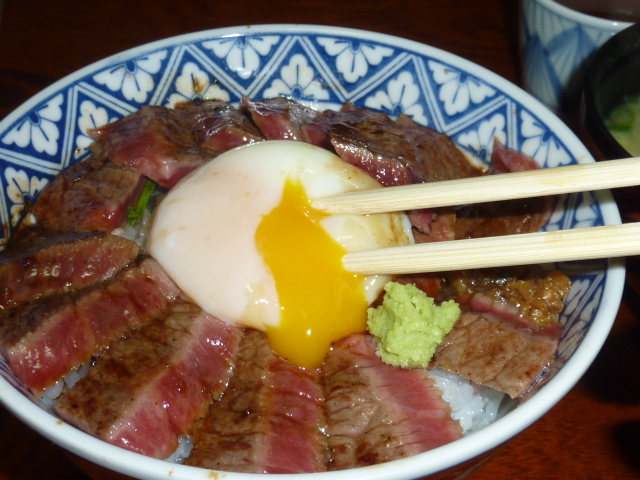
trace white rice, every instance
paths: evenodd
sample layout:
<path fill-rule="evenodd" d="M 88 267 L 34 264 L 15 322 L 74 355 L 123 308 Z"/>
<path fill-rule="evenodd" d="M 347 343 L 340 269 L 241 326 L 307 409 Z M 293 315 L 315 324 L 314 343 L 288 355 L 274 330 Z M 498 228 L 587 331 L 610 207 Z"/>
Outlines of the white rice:
<path fill-rule="evenodd" d="M 52 387 L 45 390 L 40 399 L 41 406 L 53 414 L 55 403 L 60 395 L 70 389 L 81 379 L 87 374 L 92 365 L 91 363 L 86 363 L 73 370 L 60 380 Z"/>
<path fill-rule="evenodd" d="M 192 440 L 190 436 L 183 436 L 185 435 L 179 437 L 179 442 L 178 446 L 176 450 L 166 461 L 173 463 L 177 463 L 182 464 L 189 456 L 193 447 Z"/>
<path fill-rule="evenodd" d="M 149 209 L 145 209 L 142 218 L 137 221 L 133 226 L 128 223 L 122 228 L 118 228 L 112 231 L 111 233 L 131 240 L 138 244 L 140 248 L 144 251 L 149 231 L 151 226 L 152 214 Z"/>
<path fill-rule="evenodd" d="M 443 391 L 443 399 L 451 405 L 453 419 L 459 421 L 465 435 L 478 430 L 488 425 L 497 419 L 502 413 L 501 407 L 504 402 L 510 402 L 509 397 L 503 393 L 489 387 L 478 385 L 463 377 L 438 369 L 434 369 L 429 372 L 436 383 L 436 386 Z"/>

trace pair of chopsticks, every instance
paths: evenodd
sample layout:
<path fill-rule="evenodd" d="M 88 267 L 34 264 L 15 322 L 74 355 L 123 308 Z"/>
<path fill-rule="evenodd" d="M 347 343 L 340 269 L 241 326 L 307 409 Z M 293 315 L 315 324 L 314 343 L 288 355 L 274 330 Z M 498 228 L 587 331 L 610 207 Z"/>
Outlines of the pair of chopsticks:
<path fill-rule="evenodd" d="M 462 269 L 496 267 L 619 257 L 640 254 L 640 222 L 587 228 L 428 243 L 349 253 L 343 257 L 343 264 L 348 271 L 364 274 L 394 274 L 447 271 Z M 311 205 L 320 210 L 338 214 L 367 214 L 389 212 L 554 195 L 632 186 L 640 184 L 640 157 L 517 172 L 421 184 L 356 191 L 314 200 Z"/>

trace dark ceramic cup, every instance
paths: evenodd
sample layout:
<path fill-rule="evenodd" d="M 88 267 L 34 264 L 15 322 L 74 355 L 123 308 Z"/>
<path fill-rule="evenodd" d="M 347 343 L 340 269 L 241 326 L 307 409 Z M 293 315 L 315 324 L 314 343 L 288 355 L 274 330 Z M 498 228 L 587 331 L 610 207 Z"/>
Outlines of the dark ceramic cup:
<path fill-rule="evenodd" d="M 616 140 L 605 125 L 605 120 L 614 108 L 620 105 L 630 96 L 640 94 L 640 22 L 627 28 L 609 39 L 593 56 L 587 66 L 580 112 L 580 134 L 583 141 L 597 160 L 607 160 L 621 158 L 626 158 L 632 156 Z M 628 221 L 640 221 L 640 187 L 630 187 L 613 190 L 614 195 L 623 218 Z"/>
<path fill-rule="evenodd" d="M 628 96 L 640 94 L 640 23 L 631 26 L 610 38 L 594 55 L 587 66 L 582 98 L 581 113 L 581 132 L 590 142 L 585 142 L 593 151 L 594 156 L 598 159 L 609 159 L 629 157 L 630 155 L 615 139 L 605 125 L 605 120 L 614 108 L 622 104 Z"/>

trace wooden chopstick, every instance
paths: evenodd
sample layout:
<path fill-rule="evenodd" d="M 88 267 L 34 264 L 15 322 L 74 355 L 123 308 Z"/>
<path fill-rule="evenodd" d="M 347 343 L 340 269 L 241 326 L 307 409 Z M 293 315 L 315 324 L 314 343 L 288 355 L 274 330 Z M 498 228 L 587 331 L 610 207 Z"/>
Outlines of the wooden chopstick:
<path fill-rule="evenodd" d="M 378 249 L 369 251 L 349 253 L 343 257 L 343 264 L 348 271 L 361 274 L 400 274 L 449 271 L 453 270 L 538 264 L 567 261 L 621 257 L 640 253 L 640 223 L 624 224 L 545 232 L 473 239 L 465 239 Z"/>
<path fill-rule="evenodd" d="M 532 170 L 520 172 L 410 185 L 355 191 L 329 197 L 319 198 L 312 201 L 313 208 L 336 214 L 366 214 L 458 205 L 579 192 L 631 186 L 640 184 L 640 157 Z"/>

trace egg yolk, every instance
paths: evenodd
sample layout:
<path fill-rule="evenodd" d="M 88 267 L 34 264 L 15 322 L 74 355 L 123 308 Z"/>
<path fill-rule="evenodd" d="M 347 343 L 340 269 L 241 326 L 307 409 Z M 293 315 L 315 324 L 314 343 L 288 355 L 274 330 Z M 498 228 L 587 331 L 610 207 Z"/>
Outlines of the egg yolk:
<path fill-rule="evenodd" d="M 321 365 L 333 342 L 352 333 L 365 331 L 367 303 L 364 292 L 364 277 L 346 271 L 341 263 L 346 250 L 327 233 L 320 223 L 325 214 L 312 208 L 300 182 L 286 179 L 281 203 L 264 216 L 256 232 L 256 245 L 274 278 L 281 308 L 281 318 L 279 326 L 267 327 L 266 333 L 272 347 L 277 354 L 294 364 L 306 368 L 316 368 Z"/>

